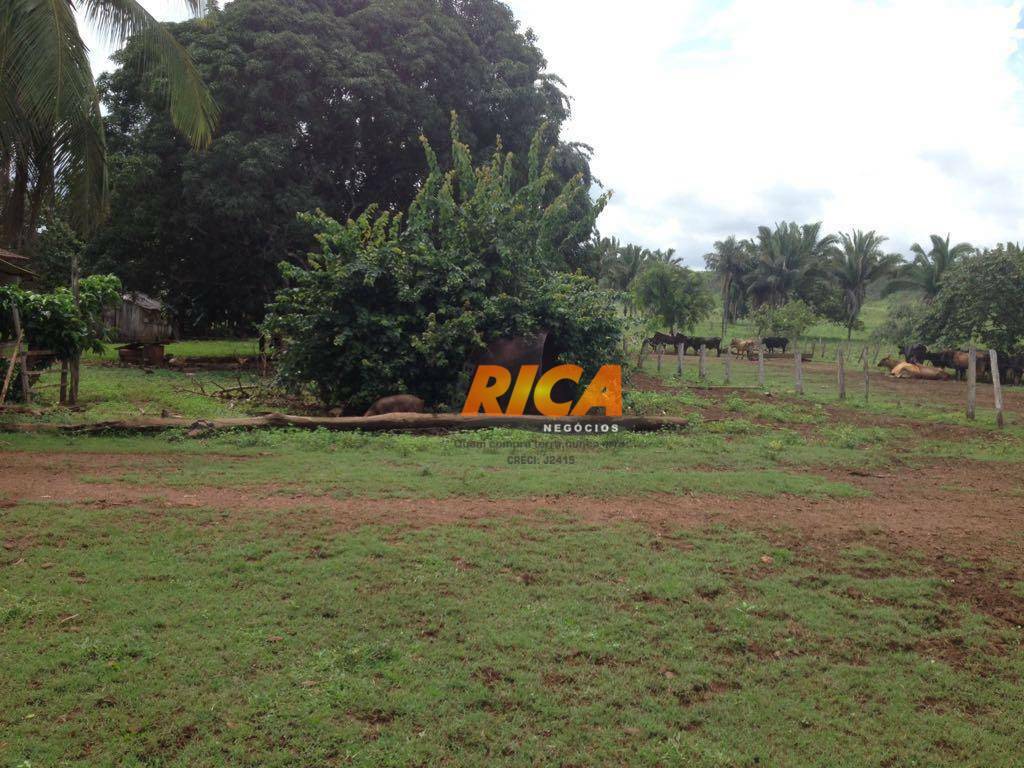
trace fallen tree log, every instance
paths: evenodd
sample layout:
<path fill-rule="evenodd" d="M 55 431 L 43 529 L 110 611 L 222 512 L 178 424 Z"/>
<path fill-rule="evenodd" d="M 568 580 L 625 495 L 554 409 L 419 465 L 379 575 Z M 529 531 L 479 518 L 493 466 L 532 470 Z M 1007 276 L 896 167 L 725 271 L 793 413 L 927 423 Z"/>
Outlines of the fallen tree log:
<path fill-rule="evenodd" d="M 184 429 L 196 435 L 228 430 L 271 428 L 325 429 L 336 431 L 397 432 L 444 432 L 505 428 L 544 431 L 545 425 L 557 425 L 557 435 L 610 434 L 615 425 L 620 432 L 648 432 L 666 429 L 683 429 L 691 424 L 687 419 L 672 417 L 566 417 L 555 420 L 544 416 L 501 416 L 398 413 L 367 417 L 316 417 L 294 416 L 275 413 L 264 416 L 200 420 L 184 418 L 145 418 L 77 424 L 38 424 L 0 423 L 0 431 L 15 432 L 55 432 L 69 434 L 99 434 L 113 432 L 144 434 Z"/>

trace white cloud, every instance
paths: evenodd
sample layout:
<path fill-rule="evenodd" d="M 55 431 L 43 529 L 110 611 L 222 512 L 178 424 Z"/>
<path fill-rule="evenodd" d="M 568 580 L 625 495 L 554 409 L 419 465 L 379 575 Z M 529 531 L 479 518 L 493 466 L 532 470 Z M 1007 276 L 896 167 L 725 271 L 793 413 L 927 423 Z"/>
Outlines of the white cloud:
<path fill-rule="evenodd" d="M 893 248 L 903 248 L 935 231 L 980 243 L 1024 239 L 1024 64 L 1019 28 L 1024 0 L 652 0 L 508 0 L 523 25 L 535 29 L 552 71 L 565 78 L 575 108 L 568 135 L 595 146 L 594 172 L 617 195 L 599 223 L 603 232 L 654 247 L 676 247 L 695 265 L 714 240 L 730 234 L 747 235 L 758 222 L 823 219 L 827 229 L 874 228 L 890 236 Z M 161 19 L 184 17 L 181 0 L 142 0 Z"/>
<path fill-rule="evenodd" d="M 676 246 L 696 265 L 715 239 L 730 234 L 748 234 L 725 225 L 823 218 L 828 229 L 875 228 L 888 235 L 897 249 L 940 231 L 980 242 L 1024 238 L 1024 91 L 1014 68 L 1022 3 L 915 0 L 737 0 L 730 3 L 633 1 L 623 21 L 622 5 L 574 0 L 512 0 L 518 17 L 535 29 L 553 70 L 565 77 L 576 111 L 568 133 L 596 146 L 595 172 L 618 195 L 600 223 L 602 231 L 653 246 Z"/>

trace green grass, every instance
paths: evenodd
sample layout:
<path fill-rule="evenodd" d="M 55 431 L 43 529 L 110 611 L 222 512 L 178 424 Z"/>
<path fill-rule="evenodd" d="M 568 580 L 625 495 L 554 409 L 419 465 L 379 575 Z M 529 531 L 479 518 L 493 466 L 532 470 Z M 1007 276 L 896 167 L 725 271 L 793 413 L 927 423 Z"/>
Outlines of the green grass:
<path fill-rule="evenodd" d="M 797 433 L 753 428 L 734 435 L 695 421 L 692 428 L 680 434 L 627 434 L 606 437 L 568 438 L 502 430 L 445 436 L 388 435 L 277 430 L 229 433 L 199 441 L 179 436 L 108 438 L 11 435 L 0 438 L 0 447 L 44 454 L 53 451 L 78 451 L 146 457 L 133 466 L 85 479 L 94 482 L 158 483 L 178 487 L 202 486 L 259 489 L 274 484 L 280 492 L 297 491 L 341 498 L 444 498 L 462 496 L 501 498 L 570 494 L 597 497 L 617 497 L 656 493 L 708 493 L 730 496 L 773 496 L 784 493 L 808 497 L 852 497 L 864 494 L 850 484 L 821 477 L 815 470 L 873 467 L 884 461 L 884 450 L 831 444 L 826 440 L 807 440 Z"/>
<path fill-rule="evenodd" d="M 860 316 L 865 328 L 853 332 L 851 338 L 852 342 L 867 343 L 875 329 L 882 325 L 888 313 L 890 299 L 870 299 L 865 303 Z M 809 345 L 811 341 L 824 340 L 830 348 L 839 342 L 847 343 L 847 331 L 845 327 L 829 322 L 819 322 L 805 332 L 804 337 Z M 692 335 L 707 337 L 721 337 L 721 299 L 716 295 L 716 308 L 711 315 L 695 327 Z M 756 338 L 758 333 L 746 319 L 728 325 L 726 343 L 733 338 L 741 339 Z"/>
<path fill-rule="evenodd" d="M 208 339 L 206 340 L 189 340 L 172 343 L 165 346 L 165 353 L 174 356 L 189 357 L 254 356 L 259 354 L 258 339 Z M 103 352 L 98 354 L 90 353 L 85 356 L 85 360 L 95 360 L 118 361 L 118 355 L 117 349 L 121 344 L 111 343 L 105 345 Z"/>
<path fill-rule="evenodd" d="M 1016 764 L 1024 736 L 1023 657 L 1018 633 L 999 628 L 964 604 L 953 603 L 925 565 L 855 544 L 826 569 L 756 535 L 721 529 L 662 535 L 637 526 L 593 527 L 551 511 L 531 520 L 487 521 L 406 531 L 377 526 L 347 532 L 314 511 L 286 515 L 223 515 L 215 511 L 82 510 L 71 507 L 22 506 L 0 512 L 8 549 L 0 552 L 4 578 L 0 594 L 0 760 L 3 765 L 240 766 L 347 765 L 830 766 L 1008 766 Z"/>
<path fill-rule="evenodd" d="M 57 408 L 59 370 L 50 370 L 41 378 L 42 386 L 33 390 L 34 405 L 50 409 L 40 418 L 28 419 L 23 415 L 16 415 L 17 420 L 30 420 L 53 423 L 76 423 L 161 415 L 162 411 L 194 418 L 214 418 L 244 415 L 247 409 L 244 403 L 233 408 L 229 402 L 195 393 L 198 381 L 210 392 L 216 391 L 214 384 L 229 387 L 237 385 L 238 375 L 232 372 L 203 372 L 191 377 L 174 370 L 157 369 L 147 373 L 141 368 L 86 362 L 82 367 L 78 405 L 84 410 L 74 411 Z M 251 375 L 242 373 L 242 380 L 245 384 L 253 380 Z"/>
<path fill-rule="evenodd" d="M 774 360 L 766 363 L 765 387 L 759 386 L 757 362 L 733 358 L 729 387 L 736 390 L 738 399 L 748 401 L 765 393 L 786 399 L 779 406 L 782 419 L 807 417 L 817 421 L 827 417 L 821 412 L 820 406 L 842 407 L 852 414 L 863 413 L 976 427 L 980 430 L 995 429 L 995 417 L 990 384 L 979 381 L 977 419 L 973 423 L 966 419 L 966 384 L 955 382 L 914 382 L 892 380 L 880 367 L 869 367 L 868 399 L 864 398 L 864 379 L 861 367 L 856 362 L 846 365 L 847 399 L 839 401 L 835 363 L 829 358 L 826 366 L 804 365 L 804 396 L 796 396 L 793 360 Z M 708 377 L 700 380 L 698 357 L 691 355 L 685 357 L 683 378 L 677 375 L 677 356 L 665 354 L 659 372 L 656 356 L 649 356 L 643 361 L 642 372 L 674 387 L 679 387 L 679 396 L 692 400 L 702 398 L 705 405 L 714 391 L 725 386 L 725 359 L 712 355 L 707 358 Z M 1006 419 L 1009 425 L 1024 426 L 1012 405 L 1007 405 Z M 773 407 L 770 402 L 760 405 L 752 404 L 750 408 Z M 1005 392 L 1014 393 L 1017 388 L 1006 388 Z M 669 398 L 676 393 L 661 393 Z"/>

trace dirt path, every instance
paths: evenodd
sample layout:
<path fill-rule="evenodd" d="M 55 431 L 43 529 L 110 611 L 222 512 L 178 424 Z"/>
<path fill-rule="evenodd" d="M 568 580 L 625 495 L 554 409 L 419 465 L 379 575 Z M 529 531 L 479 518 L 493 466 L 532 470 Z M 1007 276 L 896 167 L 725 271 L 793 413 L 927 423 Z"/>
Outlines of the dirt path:
<path fill-rule="evenodd" d="M 1015 465 L 945 460 L 923 469 L 873 472 L 836 472 L 831 477 L 871 492 L 868 498 L 816 500 L 782 495 L 770 498 L 656 494 L 627 498 L 597 498 L 572 495 L 506 499 L 461 498 L 439 499 L 338 499 L 271 484 L 233 488 L 168 486 L 159 483 L 89 482 L 88 478 L 138 470 L 156 477 L 175 470 L 165 457 L 126 456 L 122 454 L 36 453 L 0 452 L 0 498 L 7 507 L 19 502 L 43 502 L 104 508 L 137 507 L 147 509 L 210 508 L 241 516 L 261 512 L 303 513 L 282 515 L 282 524 L 300 524 L 303 515 L 327 518 L 341 530 L 374 522 L 418 526 L 499 516 L 539 516 L 555 510 L 594 523 L 629 521 L 644 523 L 663 533 L 715 524 L 733 525 L 766 531 L 794 532 L 804 539 L 836 539 L 877 535 L 921 552 L 1001 559 L 1024 565 L 1024 469 Z"/>

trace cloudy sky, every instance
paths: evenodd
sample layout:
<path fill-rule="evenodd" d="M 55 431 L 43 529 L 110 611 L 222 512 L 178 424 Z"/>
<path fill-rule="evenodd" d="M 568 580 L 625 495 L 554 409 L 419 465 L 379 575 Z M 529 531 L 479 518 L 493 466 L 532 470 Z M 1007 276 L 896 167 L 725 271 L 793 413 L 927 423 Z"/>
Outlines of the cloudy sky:
<path fill-rule="evenodd" d="M 615 197 L 599 223 L 602 233 L 650 247 L 674 247 L 693 266 L 716 240 L 731 234 L 748 236 L 761 224 L 784 220 L 823 221 L 827 230 L 875 229 L 889 236 L 892 250 L 901 250 L 935 232 L 980 244 L 1024 239 L 1024 0 L 631 0 L 509 0 L 519 20 L 535 31 L 552 71 L 565 80 L 575 108 L 567 137 L 595 146 L 594 171 Z M 182 17 L 179 0 L 142 0 L 161 19 Z M 103 68 L 103 48 L 96 44 L 94 69 Z"/>

